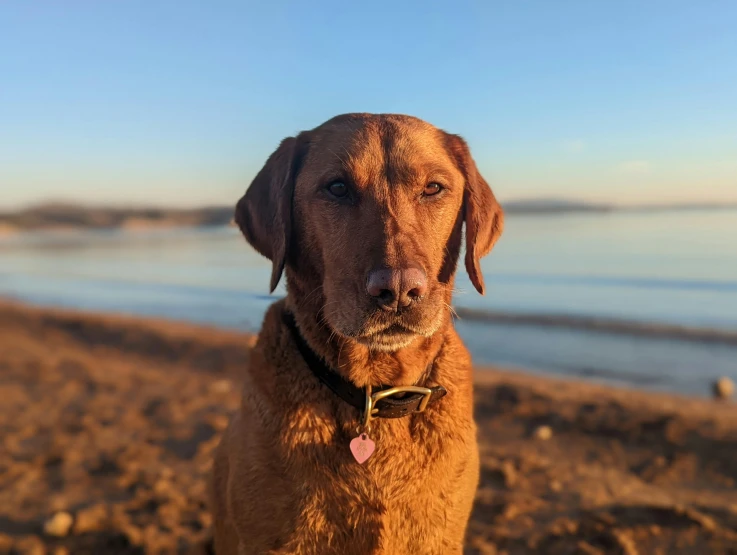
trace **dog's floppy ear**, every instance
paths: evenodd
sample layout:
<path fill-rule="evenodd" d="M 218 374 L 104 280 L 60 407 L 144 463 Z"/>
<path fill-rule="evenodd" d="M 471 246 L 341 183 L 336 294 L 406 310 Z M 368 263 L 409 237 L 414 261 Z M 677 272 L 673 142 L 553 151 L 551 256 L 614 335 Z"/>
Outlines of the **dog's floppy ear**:
<path fill-rule="evenodd" d="M 295 181 L 301 156 L 302 136 L 285 138 L 276 150 L 270 156 L 250 185 L 243 197 L 238 201 L 235 211 L 235 221 L 251 246 L 262 255 L 271 260 L 273 265 L 269 291 L 274 291 L 280 279 L 286 262 L 291 232 L 291 209 Z"/>
<path fill-rule="evenodd" d="M 474 286 L 480 294 L 484 295 L 485 289 L 483 277 L 480 266 L 480 259 L 488 254 L 503 232 L 504 214 L 489 185 L 479 172 L 466 143 L 460 136 L 447 134 L 448 147 L 466 180 L 463 199 L 463 210 L 466 229 L 466 244 L 465 265 L 469 276 Z"/>

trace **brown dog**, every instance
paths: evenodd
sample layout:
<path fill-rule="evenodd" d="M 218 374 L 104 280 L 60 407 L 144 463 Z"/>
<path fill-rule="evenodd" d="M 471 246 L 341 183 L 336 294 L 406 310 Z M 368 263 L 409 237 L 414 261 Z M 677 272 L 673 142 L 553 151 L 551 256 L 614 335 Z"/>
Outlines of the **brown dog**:
<path fill-rule="evenodd" d="M 485 292 L 478 259 L 488 253 L 502 232 L 503 214 L 485 180 L 481 177 L 464 141 L 411 116 L 352 114 L 335 117 L 315 129 L 284 140 L 254 180 L 236 208 L 236 221 L 250 244 L 273 263 L 271 291 L 286 270 L 288 296 L 269 307 L 245 377 L 242 406 L 223 437 L 214 462 L 213 501 L 216 554 L 460 554 L 478 480 L 479 463 L 473 414 L 471 357 L 453 328 L 450 307 L 455 268 L 462 244 L 462 225 L 466 221 L 466 268 L 477 291 Z"/>

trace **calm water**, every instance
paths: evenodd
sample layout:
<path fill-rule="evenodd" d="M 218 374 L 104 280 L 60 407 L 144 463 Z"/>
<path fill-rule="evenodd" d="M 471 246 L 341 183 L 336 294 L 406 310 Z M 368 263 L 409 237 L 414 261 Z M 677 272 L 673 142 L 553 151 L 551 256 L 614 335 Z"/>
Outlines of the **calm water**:
<path fill-rule="evenodd" d="M 737 211 L 622 213 L 508 217 L 505 235 L 493 253 L 482 262 L 488 289 L 485 298 L 475 293 L 465 273 L 458 275 L 455 305 L 518 313 L 585 315 L 737 331 Z M 274 298 L 268 295 L 270 264 L 250 249 L 234 228 L 204 230 L 35 234 L 0 239 L 0 294 L 36 303 L 161 316 L 257 331 L 265 308 Z M 506 325 L 460 321 L 458 327 L 477 363 L 513 366 L 541 372 L 553 372 L 644 387 L 703 394 L 714 376 L 729 375 L 737 380 L 737 346 L 722 345 L 524 325 Z M 283 283 L 274 295 L 284 295 Z"/>

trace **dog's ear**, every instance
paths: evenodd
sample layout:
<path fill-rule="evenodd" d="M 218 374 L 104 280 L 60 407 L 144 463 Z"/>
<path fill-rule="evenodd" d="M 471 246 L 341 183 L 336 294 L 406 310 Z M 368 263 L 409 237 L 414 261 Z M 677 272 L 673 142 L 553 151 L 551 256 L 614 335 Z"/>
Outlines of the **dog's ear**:
<path fill-rule="evenodd" d="M 484 295 L 485 289 L 483 277 L 480 266 L 480 259 L 488 254 L 503 232 L 504 214 L 489 185 L 479 172 L 475 162 L 465 141 L 458 135 L 446 134 L 448 148 L 465 178 L 465 185 L 463 199 L 463 210 L 466 232 L 466 244 L 465 265 L 469 276 L 474 286 L 480 294 Z"/>
<path fill-rule="evenodd" d="M 292 213 L 292 202 L 296 177 L 302 153 L 303 136 L 285 138 L 276 150 L 272 153 L 254 179 L 244 195 L 237 203 L 235 211 L 235 221 L 251 246 L 262 255 L 271 260 L 273 265 L 269 290 L 273 292 L 280 280 L 286 261 L 291 233 Z"/>

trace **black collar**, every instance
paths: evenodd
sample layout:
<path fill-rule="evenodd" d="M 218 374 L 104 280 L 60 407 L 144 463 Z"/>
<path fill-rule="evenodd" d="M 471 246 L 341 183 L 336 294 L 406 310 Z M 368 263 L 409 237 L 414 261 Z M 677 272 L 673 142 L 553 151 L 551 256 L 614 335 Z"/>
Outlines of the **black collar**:
<path fill-rule="evenodd" d="M 339 397 L 360 411 L 364 412 L 366 400 L 366 391 L 349 382 L 328 366 L 309 346 L 298 330 L 293 314 L 284 310 L 283 317 L 284 322 L 290 330 L 301 354 L 310 369 L 316 377 Z M 401 397 L 386 397 L 377 401 L 373 407 L 378 410 L 371 417 L 392 418 L 405 416 L 417 411 L 421 405 L 425 395 L 418 393 L 408 393 Z M 440 385 L 429 388 L 431 393 L 427 404 L 432 404 L 444 396 L 448 391 Z M 383 385 L 373 390 L 374 393 L 393 387 Z M 428 367 L 426 375 L 430 375 L 434 361 Z"/>

